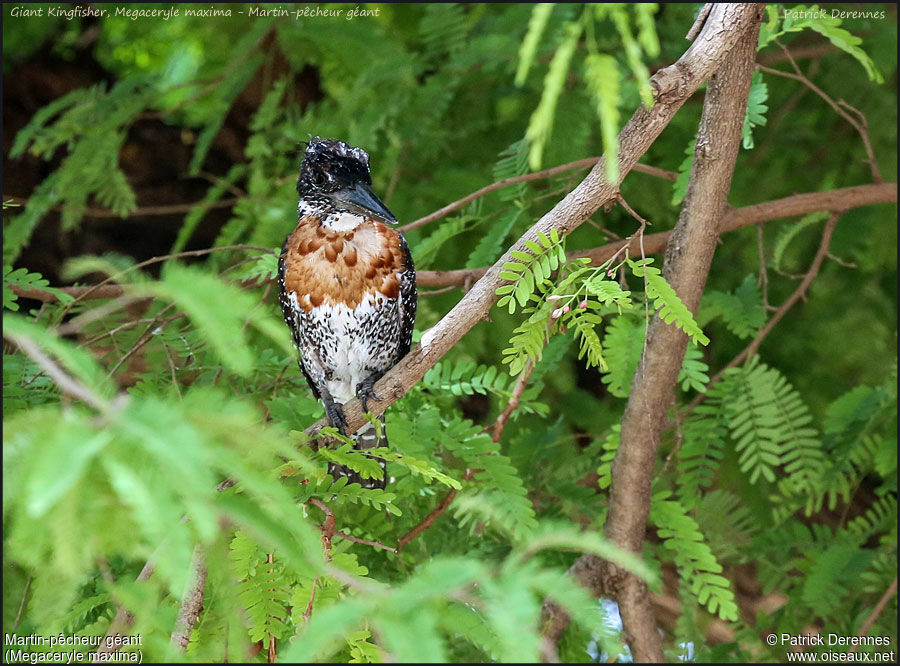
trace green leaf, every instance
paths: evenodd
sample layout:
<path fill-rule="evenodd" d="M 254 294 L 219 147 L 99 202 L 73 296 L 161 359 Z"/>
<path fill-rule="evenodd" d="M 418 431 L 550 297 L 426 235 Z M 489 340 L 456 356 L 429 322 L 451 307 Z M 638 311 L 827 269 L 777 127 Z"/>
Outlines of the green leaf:
<path fill-rule="evenodd" d="M 753 74 L 742 131 L 742 144 L 744 149 L 752 149 L 754 145 L 752 130 L 758 126 L 765 126 L 766 122 L 765 114 L 769 108 L 765 103 L 768 98 L 768 86 L 763 81 L 761 72 L 757 71 Z"/>
<path fill-rule="evenodd" d="M 18 297 L 11 289 L 12 285 L 25 289 L 37 289 L 54 294 L 63 305 L 73 302 L 74 297 L 57 288 L 49 287 L 49 281 L 45 280 L 39 273 L 30 273 L 25 267 L 13 270 L 11 266 L 4 266 L 3 273 L 3 307 L 15 311 L 19 311 Z"/>
<path fill-rule="evenodd" d="M 523 86 L 529 71 L 535 60 L 539 44 L 553 9 L 555 3 L 538 3 L 533 8 L 527 31 L 519 50 L 519 61 L 515 78 L 515 86 Z"/>
<path fill-rule="evenodd" d="M 605 157 L 606 177 L 609 183 L 618 183 L 619 178 L 618 151 L 618 141 L 619 119 L 618 105 L 620 96 L 619 87 L 619 71 L 615 60 L 611 55 L 591 54 L 585 61 L 585 77 L 597 115 L 600 121 L 600 129 Z"/>
<path fill-rule="evenodd" d="M 551 135 L 557 104 L 563 89 L 568 69 L 581 33 L 581 23 L 570 23 L 566 26 L 564 38 L 556 50 L 545 78 L 540 102 L 530 118 L 526 134 L 529 145 L 529 165 L 534 171 L 541 167 L 543 152 Z"/>

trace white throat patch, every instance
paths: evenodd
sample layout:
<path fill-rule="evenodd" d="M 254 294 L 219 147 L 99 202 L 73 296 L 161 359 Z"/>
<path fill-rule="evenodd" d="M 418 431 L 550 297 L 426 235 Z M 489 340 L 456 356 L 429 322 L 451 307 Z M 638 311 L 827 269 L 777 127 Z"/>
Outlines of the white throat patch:
<path fill-rule="evenodd" d="M 338 232 L 345 232 L 354 230 L 365 221 L 365 217 L 344 211 L 327 214 L 322 221 L 324 226 Z"/>

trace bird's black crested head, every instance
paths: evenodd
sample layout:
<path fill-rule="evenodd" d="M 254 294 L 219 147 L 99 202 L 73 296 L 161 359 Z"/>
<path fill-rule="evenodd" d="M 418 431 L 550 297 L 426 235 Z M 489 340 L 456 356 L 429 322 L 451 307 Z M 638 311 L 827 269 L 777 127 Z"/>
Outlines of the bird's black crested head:
<path fill-rule="evenodd" d="M 297 189 L 301 197 L 319 194 L 326 195 L 351 188 L 360 183 L 371 186 L 371 177 L 369 171 L 369 155 L 359 147 L 352 147 L 342 141 L 313 137 L 308 144 L 301 165 Z"/>

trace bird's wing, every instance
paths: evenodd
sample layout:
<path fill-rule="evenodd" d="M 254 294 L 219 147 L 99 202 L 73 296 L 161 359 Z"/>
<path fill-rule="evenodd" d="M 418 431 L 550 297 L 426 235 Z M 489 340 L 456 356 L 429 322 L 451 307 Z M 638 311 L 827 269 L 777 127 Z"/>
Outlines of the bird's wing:
<path fill-rule="evenodd" d="M 416 275 L 413 260 L 409 248 L 403 235 L 398 233 L 400 240 L 400 246 L 404 256 L 404 262 L 400 278 L 399 308 L 401 320 L 401 328 L 400 345 L 398 351 L 398 360 L 407 354 L 410 350 L 417 307 L 417 298 Z"/>

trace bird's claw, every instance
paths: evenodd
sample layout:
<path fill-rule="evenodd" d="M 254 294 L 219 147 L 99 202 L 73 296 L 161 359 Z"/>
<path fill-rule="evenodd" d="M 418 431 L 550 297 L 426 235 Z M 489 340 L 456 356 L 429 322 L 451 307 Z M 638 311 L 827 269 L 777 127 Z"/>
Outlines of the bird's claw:
<path fill-rule="evenodd" d="M 364 413 L 369 412 L 367 402 L 370 399 L 379 402 L 383 400 L 374 393 L 374 385 L 379 377 L 373 376 L 358 384 L 356 393 L 361 402 L 363 411 Z"/>
<path fill-rule="evenodd" d="M 326 414 L 332 426 L 336 427 L 341 435 L 345 437 L 347 436 L 346 427 L 347 429 L 347 422 L 342 407 L 338 404 L 333 402 L 329 405 L 326 405 Z"/>

